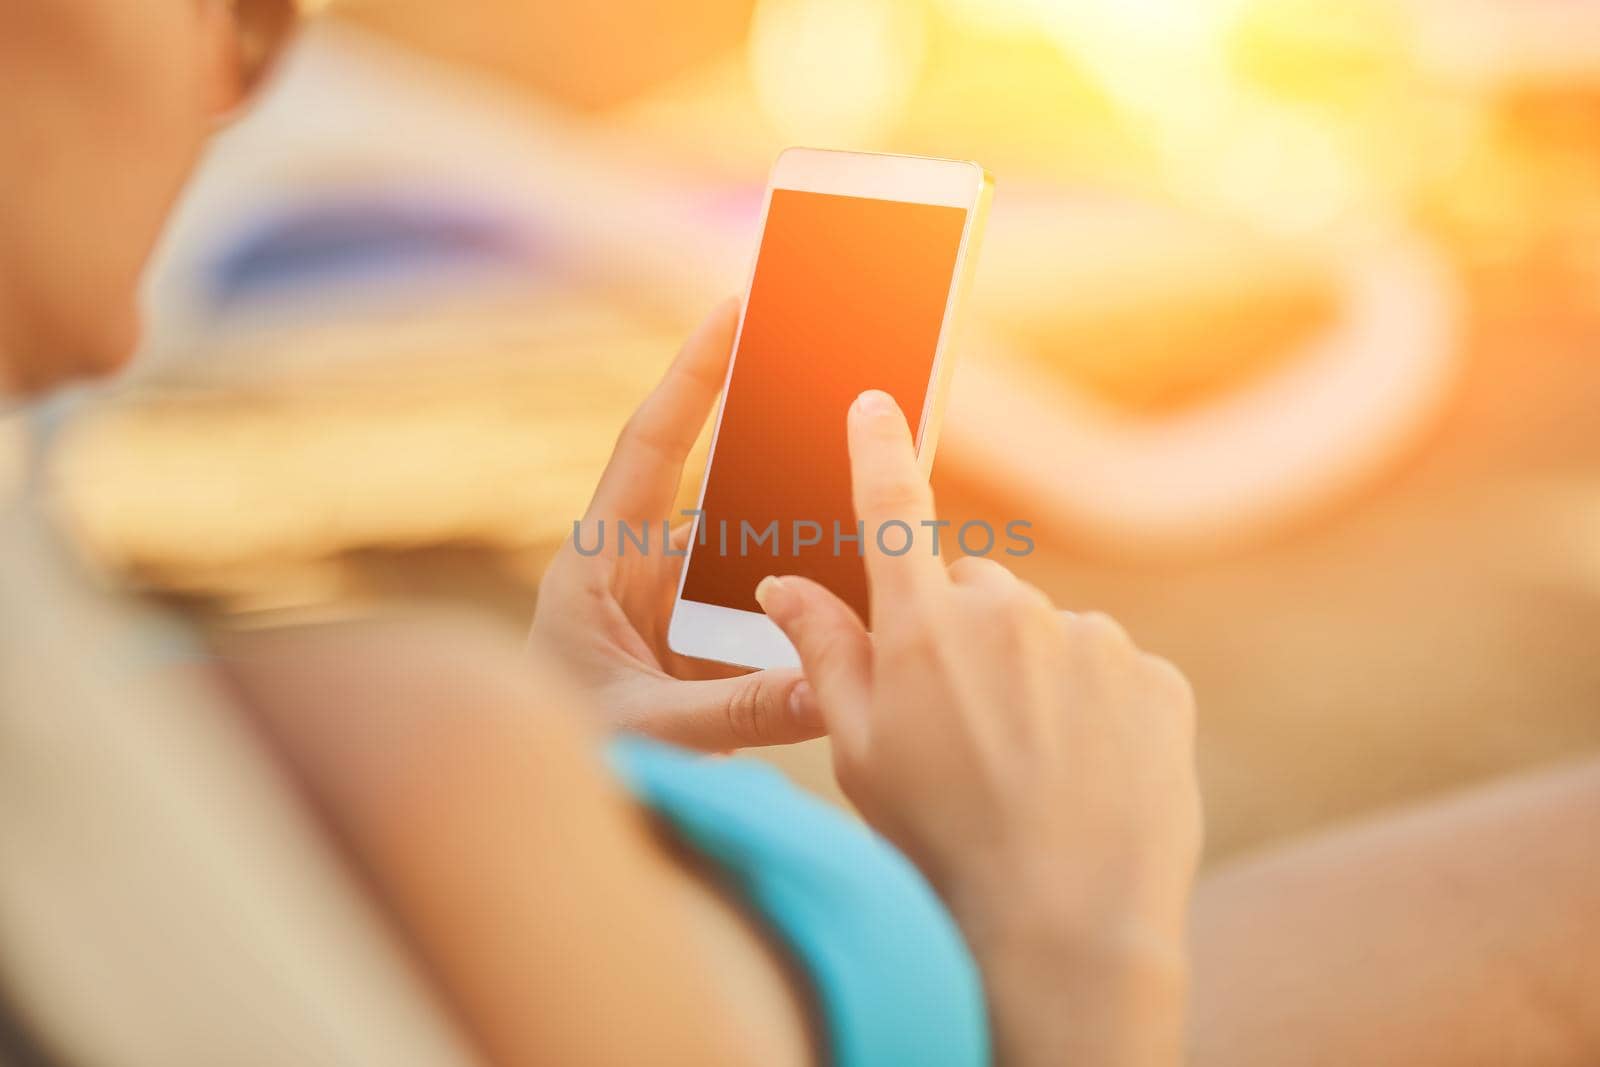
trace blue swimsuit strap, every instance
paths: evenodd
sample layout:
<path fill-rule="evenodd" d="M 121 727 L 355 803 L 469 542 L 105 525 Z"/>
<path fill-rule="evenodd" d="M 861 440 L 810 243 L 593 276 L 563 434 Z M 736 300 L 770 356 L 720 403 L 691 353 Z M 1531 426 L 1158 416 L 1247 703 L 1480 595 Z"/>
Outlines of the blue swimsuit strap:
<path fill-rule="evenodd" d="M 705 758 L 652 742 L 626 738 L 612 743 L 609 753 L 613 765 L 635 794 L 667 821 L 684 840 L 718 865 L 792 952 L 808 974 L 827 1025 L 833 1067 L 879 1067 L 904 1064 L 922 1067 L 980 1067 L 989 1063 L 990 1047 L 984 996 L 978 969 L 958 929 L 917 870 L 894 848 L 859 823 L 796 788 L 771 768 L 752 760 Z"/>

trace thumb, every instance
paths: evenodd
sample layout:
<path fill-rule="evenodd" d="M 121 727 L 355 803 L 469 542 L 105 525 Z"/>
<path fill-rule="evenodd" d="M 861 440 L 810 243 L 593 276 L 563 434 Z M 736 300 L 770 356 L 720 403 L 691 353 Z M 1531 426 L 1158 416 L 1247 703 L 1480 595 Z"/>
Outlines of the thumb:
<path fill-rule="evenodd" d="M 859 741 L 867 726 L 866 715 L 871 689 L 871 640 L 858 614 L 842 600 L 819 583 L 798 576 L 767 576 L 756 589 L 756 599 L 771 620 L 784 632 L 798 653 L 807 678 L 816 691 L 830 734 L 842 742 Z"/>
<path fill-rule="evenodd" d="M 739 748 L 796 743 L 823 735 L 824 729 L 817 703 L 798 670 L 765 670 L 730 678 L 698 681 L 672 681 L 653 687 L 647 707 L 625 724 L 627 728 L 669 742 L 706 751 L 726 751 Z"/>

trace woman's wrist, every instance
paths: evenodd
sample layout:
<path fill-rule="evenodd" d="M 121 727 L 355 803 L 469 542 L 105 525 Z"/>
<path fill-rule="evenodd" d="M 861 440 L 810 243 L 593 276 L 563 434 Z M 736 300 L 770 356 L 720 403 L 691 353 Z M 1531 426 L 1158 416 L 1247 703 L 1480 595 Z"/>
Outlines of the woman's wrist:
<path fill-rule="evenodd" d="M 1083 975 L 1117 987 L 1182 991 L 1186 983 L 1187 961 L 1182 924 L 1117 910 L 1098 909 L 1086 914 L 1057 900 L 1014 900 L 952 908 L 975 955 L 983 962 L 994 961 L 1010 968 L 1075 979 Z"/>
<path fill-rule="evenodd" d="M 1111 1067 L 1177 1067 L 1182 1061 L 1188 974 L 1182 946 L 1137 924 L 1095 931 L 1065 930 L 1057 921 L 1033 923 L 1020 919 L 990 926 L 973 947 L 984 974 L 994 1032 L 997 1063 L 1004 1067 L 1029 1067 L 1067 1063 Z"/>
<path fill-rule="evenodd" d="M 1060 1062 L 1137 1067 L 1180 1063 L 1188 974 L 1182 919 L 1128 905 L 1128 898 L 1098 906 L 1074 897 L 1069 877 L 1041 871 L 1003 886 L 967 887 L 946 897 L 983 971 L 994 1025 L 999 1062 L 1007 1067 Z"/>

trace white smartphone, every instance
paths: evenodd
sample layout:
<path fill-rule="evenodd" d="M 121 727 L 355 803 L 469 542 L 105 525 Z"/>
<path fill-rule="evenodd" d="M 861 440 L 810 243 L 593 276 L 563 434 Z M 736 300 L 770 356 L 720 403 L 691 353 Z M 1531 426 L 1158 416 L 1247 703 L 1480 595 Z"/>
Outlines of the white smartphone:
<path fill-rule="evenodd" d="M 794 148 L 783 152 L 774 166 L 764 207 L 762 233 L 739 323 L 695 521 L 669 629 L 669 646 L 681 654 L 755 668 L 798 665 L 797 655 L 785 636 L 758 608 L 753 590 L 767 574 L 800 574 L 819 581 L 854 606 L 870 626 L 862 538 L 875 535 L 860 528 L 853 511 L 846 440 L 846 410 L 860 392 L 875 387 L 893 395 L 913 426 L 922 472 L 930 472 L 952 361 L 950 343 L 972 273 L 993 181 L 975 162 Z"/>

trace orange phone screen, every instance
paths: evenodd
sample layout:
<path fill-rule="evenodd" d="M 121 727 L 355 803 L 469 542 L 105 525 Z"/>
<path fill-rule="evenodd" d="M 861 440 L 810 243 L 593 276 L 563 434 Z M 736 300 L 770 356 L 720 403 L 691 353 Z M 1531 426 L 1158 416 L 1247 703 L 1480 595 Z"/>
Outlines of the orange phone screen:
<path fill-rule="evenodd" d="M 788 190 L 773 190 L 702 508 L 699 529 L 682 595 L 687 600 L 758 612 L 753 589 L 768 574 L 801 574 L 823 583 L 867 618 L 866 580 L 851 497 L 845 425 L 848 408 L 860 391 L 878 387 L 895 397 L 915 431 L 921 420 L 966 217 L 962 208 Z"/>

